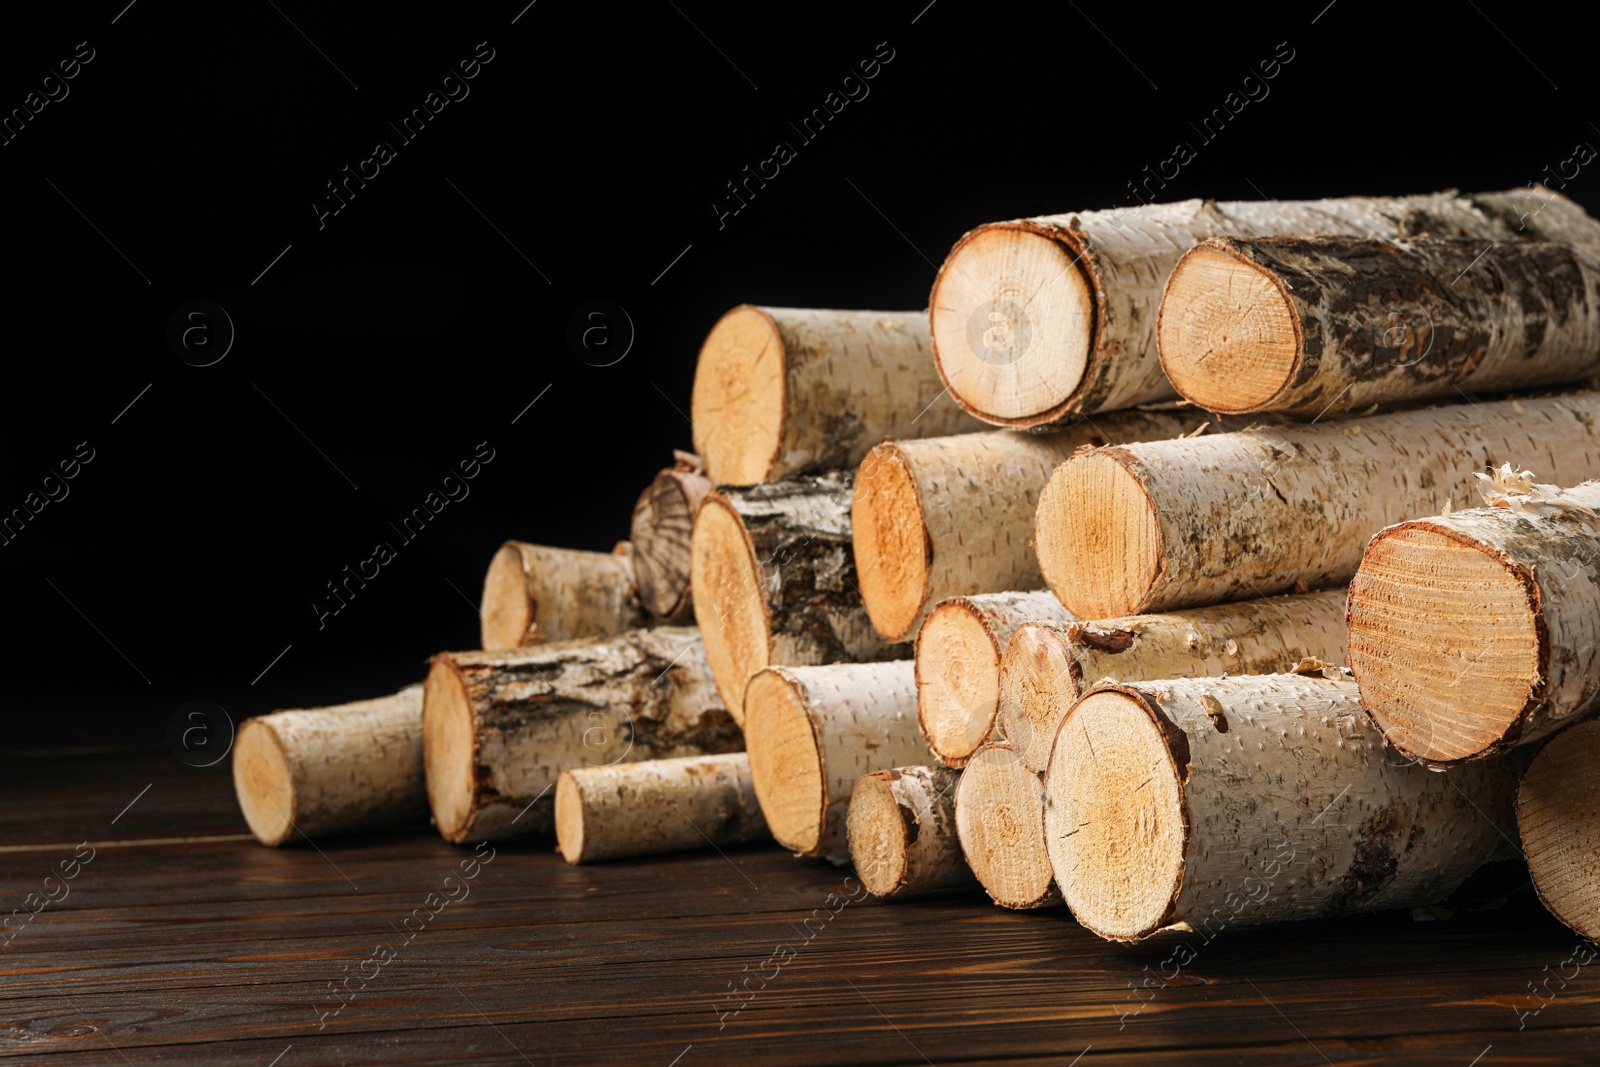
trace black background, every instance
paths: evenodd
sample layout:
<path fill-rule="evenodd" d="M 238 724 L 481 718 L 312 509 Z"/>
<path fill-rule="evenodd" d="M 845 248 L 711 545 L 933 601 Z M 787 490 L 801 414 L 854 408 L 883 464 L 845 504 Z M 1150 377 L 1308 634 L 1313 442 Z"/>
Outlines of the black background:
<path fill-rule="evenodd" d="M 1069 3 L 1040 9 L 958 0 L 873 5 L 714 5 L 697 0 L 432 5 L 112 2 L 66 5 L 0 33 L 0 108 L 8 112 L 84 40 L 96 56 L 0 153 L 7 378 L 0 395 L 0 507 L 9 512 L 84 440 L 96 458 L 0 552 L 9 639 L 0 747 L 70 746 L 160 740 L 172 710 L 193 698 L 218 702 L 234 716 L 375 695 L 420 677 L 430 652 L 476 644 L 476 602 L 489 555 L 507 537 L 604 550 L 625 535 L 633 498 L 675 447 L 689 447 L 688 400 L 698 342 L 720 313 L 735 303 L 921 309 L 940 258 L 963 231 L 984 220 L 1128 203 L 1127 184 L 1186 139 L 1199 150 L 1162 197 L 1279 198 L 1524 186 L 1599 138 L 1593 44 L 1578 5 L 1324 1 L 1270 7 Z M 168 315 L 192 298 L 224 306 L 238 333 L 228 357 L 205 369 L 182 363 L 165 343 Z M 638 335 L 620 364 L 588 366 L 566 344 L 568 316 L 596 298 L 625 307 Z M 496 458 L 411 544 L 389 530 L 484 440 Z M 414 107 L 485 40 L 495 57 L 411 144 L 384 125 Z M 1188 128 L 1283 43 L 1295 56 L 1209 145 Z M 883 43 L 894 56 L 810 145 L 789 129 Z M 310 602 L 385 539 L 399 556 L 320 629 Z M 310 202 L 384 139 L 398 156 L 319 230 Z M 782 139 L 798 156 L 719 229 L 712 202 Z M 1565 192 L 1593 205 L 1597 163 L 1581 171 Z"/>

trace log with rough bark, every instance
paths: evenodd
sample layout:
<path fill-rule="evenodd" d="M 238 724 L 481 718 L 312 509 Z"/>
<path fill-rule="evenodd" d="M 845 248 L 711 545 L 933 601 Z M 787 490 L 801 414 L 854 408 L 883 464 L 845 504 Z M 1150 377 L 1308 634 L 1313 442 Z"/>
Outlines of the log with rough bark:
<path fill-rule="evenodd" d="M 386 697 L 321 708 L 284 710 L 246 720 L 239 730 L 233 750 L 232 772 L 236 797 L 251 832 L 263 844 L 276 847 L 289 841 L 365 829 L 384 829 L 426 817 L 422 735 L 423 685 L 417 684 Z"/>
<path fill-rule="evenodd" d="M 1345 596 L 1341 589 L 1265 598 L 1162 614 L 1140 615 L 1089 622 L 1028 623 L 1019 628 L 1005 649 L 1000 672 L 999 722 L 1024 766 L 1040 773 L 1046 769 L 1057 728 L 1084 692 L 1102 682 L 1285 672 L 1308 660 L 1342 666 L 1346 657 Z"/>
<path fill-rule="evenodd" d="M 660 627 L 626 632 L 611 639 L 530 649 L 447 653 L 434 656 L 424 695 L 423 736 L 428 798 L 438 830 L 448 840 L 459 843 L 550 831 L 553 827 L 553 790 L 561 771 L 634 761 L 739 751 L 743 739 L 711 683 L 699 634 L 692 628 Z"/>
<path fill-rule="evenodd" d="M 1421 515 L 1437 514 L 1476 495 L 1474 473 L 1508 461 L 1526 466 L 1558 484 L 1572 484 L 1600 475 L 1600 393 L 1588 392 L 1553 397 L 1465 404 L 1304 426 L 1279 426 L 1180 440 L 1101 448 L 1077 456 L 1060 466 L 1041 493 L 1036 525 L 1037 550 L 1045 580 L 1066 607 L 1082 618 L 1096 618 L 1217 603 L 1345 582 L 1355 573 L 1368 539 L 1383 527 Z"/>
<path fill-rule="evenodd" d="M 713 487 L 700 469 L 698 458 L 681 452 L 676 466 L 660 472 L 639 498 L 632 515 L 631 536 L 634 583 L 640 604 L 654 617 L 673 624 L 693 618 L 690 584 L 690 549 L 694 519 L 705 496 Z"/>
<path fill-rule="evenodd" d="M 909 661 L 766 668 L 750 680 L 745 707 L 745 725 L 752 777 L 772 837 L 798 855 L 823 857 L 839 865 L 848 861 L 847 816 L 851 793 L 858 778 L 874 771 L 922 764 L 928 753 L 916 727 L 914 669 Z"/>
<path fill-rule="evenodd" d="M 747 485 L 854 466 L 882 437 L 928 437 L 984 429 L 946 397 L 930 356 L 927 313 L 779 308 L 742 305 L 724 314 L 705 340 L 697 364 L 691 404 L 694 443 L 710 477 L 717 485 Z"/>
<path fill-rule="evenodd" d="M 558 849 L 570 864 L 749 842 L 769 837 L 753 788 L 747 756 L 744 751 L 568 769 L 561 774 L 555 790 L 554 817 Z"/>
<path fill-rule="evenodd" d="M 863 885 L 877 897 L 906 896 L 929 891 L 972 884 L 973 877 L 963 857 L 955 828 L 954 790 L 959 772 L 944 767 L 912 766 L 877 771 L 860 777 L 853 788 L 847 814 L 847 835 L 852 862 Z"/>
<path fill-rule="evenodd" d="M 1205 416 L 1194 412 L 1120 412 L 1050 433 L 1020 434 L 1005 431 L 912 441 L 884 442 L 867 455 L 857 470 L 851 516 L 853 549 L 863 603 L 878 633 L 890 641 L 902 641 L 914 634 L 933 605 L 947 597 L 1043 588 L 1043 582 L 1031 541 L 1038 494 L 1056 467 L 1083 446 L 1176 438 L 1205 427 Z"/>
<path fill-rule="evenodd" d="M 1591 942 L 1600 941 L 1600 775 L 1600 721 L 1576 724 L 1550 740 L 1533 760 L 1522 778 L 1516 801 L 1516 814 L 1523 850 L 1538 897 L 1555 917 Z"/>
<path fill-rule="evenodd" d="M 1174 396 L 1158 356 L 1155 332 L 1162 287 L 1183 252 L 1207 238 L 1283 234 L 1345 234 L 1370 238 L 1469 237 L 1498 241 L 1543 240 L 1600 248 L 1600 224 L 1569 199 L 1539 187 L 1481 194 L 1442 193 L 1400 197 L 1354 197 L 1313 201 L 1218 202 L 1195 200 L 1009 221 L 982 226 L 961 237 L 940 269 L 930 299 L 933 354 L 940 374 L 959 404 L 988 423 L 1029 428 Z"/>
<path fill-rule="evenodd" d="M 963 767 L 980 745 L 999 738 L 997 714 L 1000 700 L 1002 655 L 1016 630 L 1027 622 L 1071 620 L 1071 616 L 1048 591 L 1035 591 L 946 598 L 938 604 L 918 631 L 915 648 L 919 726 L 935 757 L 948 767 Z"/>
<path fill-rule="evenodd" d="M 694 607 L 718 690 L 738 721 L 743 722 L 744 687 L 753 675 L 769 665 L 814 665 L 846 661 L 878 661 L 910 656 L 910 647 L 885 642 L 874 630 L 862 606 L 850 545 L 850 503 L 853 472 L 844 471 L 739 489 L 718 489 L 707 495 L 694 525 L 691 571 Z"/>
<path fill-rule="evenodd" d="M 1229 413 L 1280 411 L 1320 417 L 1383 403 L 1550 385 L 1579 380 L 1600 371 L 1600 265 L 1565 244 L 1432 238 L 1401 242 L 1337 236 L 1210 239 L 1183 254 L 1166 285 L 1158 328 L 1160 359 L 1176 391 L 1205 410 Z"/>
<path fill-rule="evenodd" d="M 1494 505 L 1401 523 L 1381 531 L 1368 546 L 1349 592 L 1350 664 L 1359 682 L 1363 705 L 1392 746 L 1433 766 L 1443 767 L 1539 739 L 1593 710 L 1600 695 L 1600 482 L 1565 490 L 1534 484 L 1527 473 L 1505 469 L 1485 489 Z"/>
<path fill-rule="evenodd" d="M 1433 903 L 1459 887 L 1480 865 L 1514 855 L 1510 836 L 1516 779 L 1524 761 L 1501 758 L 1438 774 L 1394 755 L 1360 710 L 1356 685 L 1331 667 L 1324 677 L 1269 675 L 1167 680 L 1100 687 L 1079 700 L 1059 730 L 1046 776 L 1046 836 L 1051 863 L 1069 906 L 1081 924 L 1108 940 L 1138 940 L 1181 922 L 1209 937 L 1229 928 Z"/>
<path fill-rule="evenodd" d="M 481 610 L 481 642 L 484 649 L 500 650 L 534 646 L 543 642 L 610 636 L 648 624 L 634 591 L 634 575 L 628 542 L 621 542 L 611 554 L 508 541 L 496 552 L 486 573 Z"/>
<path fill-rule="evenodd" d="M 1060 903 L 1062 899 L 1051 867 L 1045 841 L 1045 798 L 1040 776 L 1023 766 L 1008 742 L 986 744 L 976 752 L 963 771 L 956 793 L 956 819 L 959 839 L 969 867 L 996 904 L 1011 909 L 1031 909 Z"/>

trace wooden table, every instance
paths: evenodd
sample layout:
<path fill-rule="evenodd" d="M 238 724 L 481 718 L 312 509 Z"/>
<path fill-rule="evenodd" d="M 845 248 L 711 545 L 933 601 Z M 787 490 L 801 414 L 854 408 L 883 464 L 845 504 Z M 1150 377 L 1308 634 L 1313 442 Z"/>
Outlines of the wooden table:
<path fill-rule="evenodd" d="M 499 846 L 469 879 L 461 866 L 473 854 L 420 831 L 269 851 L 244 837 L 225 767 L 194 770 L 161 753 L 80 753 L 11 758 L 0 765 L 0 888 L 7 911 L 45 888 L 60 899 L 32 915 L 0 952 L 0 1055 L 45 1065 L 245 1064 L 278 1067 L 324 1064 L 903 1064 L 1013 1061 L 1068 1064 L 1571 1064 L 1600 1062 L 1600 962 L 1562 968 L 1578 940 L 1521 894 L 1498 910 L 1421 923 L 1408 912 L 1263 930 L 1225 932 L 1160 979 L 1176 943 L 1130 947 L 1107 944 L 1076 927 L 1063 909 L 1009 913 L 970 893 L 899 905 L 864 899 L 846 872 L 760 846 L 571 868 L 544 842 Z M 69 883 L 44 880 L 86 840 L 95 854 Z M 741 1011 L 729 990 L 747 987 Z"/>

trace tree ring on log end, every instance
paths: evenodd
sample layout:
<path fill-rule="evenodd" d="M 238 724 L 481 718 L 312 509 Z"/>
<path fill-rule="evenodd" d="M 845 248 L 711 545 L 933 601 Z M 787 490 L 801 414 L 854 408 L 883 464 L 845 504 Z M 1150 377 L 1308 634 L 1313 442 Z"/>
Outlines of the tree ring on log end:
<path fill-rule="evenodd" d="M 909 636 L 921 615 L 929 580 L 930 548 L 919 492 L 903 452 L 891 442 L 876 446 L 858 467 L 851 512 L 852 545 L 863 604 L 875 629 L 889 642 L 901 642 Z"/>
<path fill-rule="evenodd" d="M 779 844 L 797 853 L 814 855 L 820 848 L 827 804 L 827 793 L 822 756 L 805 697 L 798 684 L 780 668 L 765 669 L 750 680 L 746 693 L 746 741 L 753 786 L 771 834 Z"/>
<path fill-rule="evenodd" d="M 783 446 L 783 429 L 786 406 L 786 347 L 776 322 L 761 308 L 743 304 L 726 313 L 712 328 L 700 350 L 691 397 L 692 434 L 697 453 L 702 457 L 708 477 L 718 485 L 750 486 L 767 480 Z"/>
<path fill-rule="evenodd" d="M 445 839 L 458 843 L 466 839 L 473 823 L 476 795 L 476 753 L 474 717 L 463 678 L 447 656 L 434 659 L 425 684 L 423 710 L 423 743 L 426 783 L 430 806 L 437 829 Z"/>
<path fill-rule="evenodd" d="M 1044 786 L 1051 802 L 1046 815 L 1046 837 L 1052 865 L 1067 903 L 1080 923 L 1106 939 L 1133 940 L 1145 937 L 1165 925 L 1182 884 L 1188 832 L 1181 776 L 1154 713 L 1139 697 L 1116 690 L 1093 691 L 1076 705 L 1063 724 L 1054 744 Z"/>
<path fill-rule="evenodd" d="M 506 650 L 521 647 L 533 625 L 537 610 L 530 588 L 524 554 L 516 542 L 507 542 L 498 549 L 492 559 L 485 578 L 482 606 L 481 639 L 482 647 L 487 650 Z"/>
<path fill-rule="evenodd" d="M 1529 580 L 1490 548 L 1441 528 L 1409 523 L 1378 536 L 1368 548 L 1349 596 L 1349 661 L 1360 686 L 1361 703 L 1391 744 L 1409 757 L 1440 765 L 1471 758 L 1497 746 L 1508 733 L 1514 737 L 1520 720 L 1536 698 L 1543 660 L 1534 590 Z"/>
<path fill-rule="evenodd" d="M 1600 720 L 1569 727 L 1543 748 L 1523 776 L 1516 802 L 1519 833 L 1538 897 L 1556 918 L 1590 941 L 1600 940 L 1600 790 L 1594 786 L 1594 769 L 1600 762 Z"/>
<path fill-rule="evenodd" d="M 906 819 L 894 794 L 889 774 L 875 773 L 862 776 L 853 788 L 848 810 L 847 828 L 850 853 L 857 875 L 868 891 L 877 896 L 890 896 L 904 885 L 907 872 L 906 858 L 909 847 Z"/>
<path fill-rule="evenodd" d="M 991 422 L 1022 427 L 1048 422 L 1061 414 L 1085 380 L 1094 338 L 1094 300 L 1080 257 L 1069 245 L 1043 232 L 1011 223 L 980 227 L 962 239 L 949 254 L 936 279 L 930 299 L 930 326 L 935 362 L 943 381 L 963 408 Z"/>
<path fill-rule="evenodd" d="M 984 745 L 971 759 L 957 783 L 955 805 L 957 833 L 966 862 L 990 896 L 1000 906 L 1015 909 L 1035 908 L 1058 902 L 1050 860 L 1045 847 L 1045 803 L 1039 776 L 1023 767 L 1008 743 Z"/>
<path fill-rule="evenodd" d="M 1208 411 L 1233 414 L 1262 410 L 1292 385 L 1302 363 L 1302 328 L 1293 302 L 1275 275 L 1226 247 L 1202 244 L 1185 254 L 1165 285 L 1157 331 L 1161 361 L 1175 388 L 1187 399 Z"/>
<path fill-rule="evenodd" d="M 1163 547 L 1158 512 L 1137 478 L 1111 451 L 1103 449 L 1071 459 L 1056 470 L 1040 494 L 1034 537 L 1043 578 L 1064 606 L 1077 617 L 1088 619 L 1120 617 L 1142 611 L 1160 573 Z"/>
<path fill-rule="evenodd" d="M 239 729 L 233 752 L 232 770 L 240 808 L 252 833 L 264 844 L 275 846 L 287 841 L 294 833 L 295 799 L 292 768 L 275 729 L 252 718 Z"/>
<path fill-rule="evenodd" d="M 1079 696 L 1079 684 L 1073 673 L 1074 662 L 1061 635 L 1047 627 L 1024 624 L 1015 633 L 1005 649 L 1002 660 L 1000 701 L 1003 705 L 1007 739 L 1026 767 L 1042 772 L 1048 763 L 1055 730 Z"/>
<path fill-rule="evenodd" d="M 916 663 L 919 725 L 933 752 L 949 766 L 962 766 L 992 734 L 1000 700 L 999 682 L 1000 652 L 981 612 L 965 598 L 952 598 L 938 603 L 918 633 Z"/>
<path fill-rule="evenodd" d="M 707 497 L 696 520 L 691 545 L 692 599 L 708 662 L 718 692 L 735 721 L 743 726 L 745 686 L 753 675 L 770 665 L 771 630 L 756 554 L 738 512 L 724 499 L 714 494 Z"/>

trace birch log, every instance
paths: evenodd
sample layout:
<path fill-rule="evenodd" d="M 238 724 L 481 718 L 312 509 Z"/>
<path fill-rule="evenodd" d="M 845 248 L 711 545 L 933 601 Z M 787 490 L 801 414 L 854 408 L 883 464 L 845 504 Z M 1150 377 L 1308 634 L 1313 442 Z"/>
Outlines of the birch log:
<path fill-rule="evenodd" d="M 1537 187 L 1482 194 L 1442 193 L 1400 197 L 1356 197 L 1311 201 L 1218 202 L 1195 200 L 1018 220 L 984 225 L 960 238 L 940 269 L 930 299 L 933 354 L 942 380 L 960 405 L 987 422 L 1014 427 L 1030 427 L 1174 397 L 1160 364 L 1155 331 L 1162 288 L 1181 254 L 1205 238 L 1283 234 L 1344 234 L 1361 237 L 1403 239 L 1423 235 L 1568 242 L 1593 250 L 1600 246 L 1600 225 L 1566 197 Z"/>
<path fill-rule="evenodd" d="M 947 767 L 963 767 L 980 745 L 997 737 L 997 715 L 1001 694 L 1001 657 L 1017 628 L 1030 621 L 1067 621 L 1072 617 L 1047 590 L 948 598 L 937 605 L 918 632 L 915 647 L 919 728 L 936 758 Z"/>
<path fill-rule="evenodd" d="M 610 554 L 507 541 L 495 554 L 486 573 L 481 610 L 481 642 L 484 649 L 501 650 L 537 645 L 543 642 L 611 636 L 647 623 L 634 591 L 634 574 L 627 541 Z"/>
<path fill-rule="evenodd" d="M 1592 943 L 1600 940 L 1600 775 L 1600 722 L 1582 722 L 1560 733 L 1541 749 L 1523 776 L 1516 802 L 1516 814 L 1523 849 L 1538 896 L 1554 916 Z"/>
<path fill-rule="evenodd" d="M 553 828 L 553 789 L 562 770 L 634 761 L 736 751 L 743 747 L 739 730 L 714 691 L 698 634 L 691 628 L 661 627 L 627 632 L 608 640 L 540 649 L 444 653 L 434 657 L 424 695 L 423 736 L 428 798 L 440 835 L 455 843 L 548 832 Z"/>
<path fill-rule="evenodd" d="M 232 768 L 236 798 L 252 834 L 264 845 L 277 846 L 291 841 L 359 830 L 387 828 L 427 816 L 427 803 L 423 769 L 422 722 L 423 686 L 418 684 L 381 698 L 321 708 L 284 710 L 249 719 L 240 728 L 234 746 Z"/>
<path fill-rule="evenodd" d="M 631 523 L 632 563 L 636 593 L 644 609 L 657 619 L 674 623 L 692 619 L 692 601 L 690 588 L 691 540 L 694 519 L 705 496 L 713 489 L 710 481 L 700 471 L 698 458 L 680 452 L 678 464 L 659 473 L 636 502 Z"/>
<path fill-rule="evenodd" d="M 956 793 L 956 818 L 959 839 L 969 867 L 995 903 L 1009 909 L 1030 909 L 1058 904 L 1062 900 L 1046 848 L 1044 791 L 1039 775 L 1023 766 L 1008 743 L 1002 742 L 981 746 L 964 769 Z"/>
<path fill-rule="evenodd" d="M 1083 446 L 1176 438 L 1205 426 L 1205 417 L 1197 413 L 1121 412 L 1045 434 L 999 432 L 879 444 L 858 466 L 852 510 L 852 543 L 863 603 L 878 633 L 896 643 L 914 635 L 932 606 L 946 597 L 1042 588 L 1044 584 L 1030 539 L 1039 492 L 1057 466 Z"/>
<path fill-rule="evenodd" d="M 872 772 L 859 778 L 852 790 L 847 817 L 847 834 L 852 863 L 863 885 L 877 897 L 909 896 L 934 890 L 973 884 L 973 877 L 963 857 L 955 826 L 954 789 L 960 772 L 943 767 L 913 766 Z"/>
<path fill-rule="evenodd" d="M 1301 663 L 1343 664 L 1346 658 L 1345 596 L 1341 590 L 1273 597 L 1163 614 L 1139 615 L 1092 622 L 1028 623 L 1019 628 L 1006 648 L 1001 667 L 999 724 L 1025 767 L 1043 773 L 1060 723 L 1086 690 L 1104 682 L 1288 672 Z"/>
<path fill-rule="evenodd" d="M 1057 735 L 1046 778 L 1046 833 L 1051 864 L 1076 919 L 1108 940 L 1139 940 L 1178 922 L 1212 936 L 1225 928 L 1428 904 L 1452 892 L 1482 864 L 1511 856 L 1512 804 L 1521 760 L 1491 760 L 1442 775 L 1394 757 L 1360 711 L 1355 683 L 1339 678 L 1272 675 L 1185 679 L 1105 686 L 1091 691 L 1072 709 Z"/>
<path fill-rule="evenodd" d="M 1373 537 L 1349 590 L 1350 664 L 1359 682 L 1363 706 L 1391 744 L 1405 754 L 1440 768 L 1544 737 L 1593 709 L 1600 694 L 1600 482 L 1565 490 L 1517 482 L 1514 472 L 1504 471 L 1488 492 L 1498 505 L 1400 523 Z"/>
<path fill-rule="evenodd" d="M 605 766 L 571 768 L 561 773 L 555 790 L 554 817 L 559 852 L 569 864 L 695 849 L 767 839 L 769 835 L 756 798 L 745 752 L 649 760 Z"/>
<path fill-rule="evenodd" d="M 756 792 L 773 838 L 798 855 L 823 857 L 839 865 L 848 861 L 847 812 L 855 780 L 874 771 L 921 764 L 928 752 L 916 729 L 914 673 L 910 660 L 894 662 L 800 667 L 769 667 L 750 680 L 745 707 L 747 745 Z"/>
<path fill-rule="evenodd" d="M 1600 475 L 1600 393 L 1586 392 L 1554 397 L 1466 404 L 1299 427 L 1283 426 L 1092 450 L 1062 464 L 1040 495 L 1035 540 L 1045 580 L 1065 606 L 1083 619 L 1216 603 L 1343 583 L 1355 574 L 1367 540 L 1386 525 L 1438 512 L 1475 496 L 1474 473 L 1511 460 L 1563 485 Z"/>
<path fill-rule="evenodd" d="M 1336 236 L 1209 239 L 1183 255 L 1166 285 L 1158 331 L 1161 361 L 1176 391 L 1205 410 L 1232 413 L 1280 411 L 1312 416 L 1342 413 L 1375 404 L 1572 382 L 1600 371 L 1600 265 L 1566 245 L 1537 242 L 1485 244 L 1483 239 L 1431 238 L 1400 242 Z"/>
<path fill-rule="evenodd" d="M 770 665 L 813 665 L 847 661 L 876 661 L 910 656 L 909 646 L 886 643 L 875 633 L 862 606 L 850 546 L 850 503 L 853 472 L 842 471 L 737 490 L 717 489 L 706 497 L 695 523 L 691 550 L 693 602 L 713 676 L 726 706 L 742 724 L 744 688 L 751 676 Z"/>
<path fill-rule="evenodd" d="M 886 312 L 781 308 L 740 305 L 722 316 L 705 340 L 697 364 L 691 406 L 694 443 L 712 480 L 719 485 L 747 485 L 854 466 L 881 437 L 939 436 L 984 428 L 946 397 L 931 359 L 926 312 Z"/>

